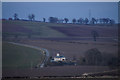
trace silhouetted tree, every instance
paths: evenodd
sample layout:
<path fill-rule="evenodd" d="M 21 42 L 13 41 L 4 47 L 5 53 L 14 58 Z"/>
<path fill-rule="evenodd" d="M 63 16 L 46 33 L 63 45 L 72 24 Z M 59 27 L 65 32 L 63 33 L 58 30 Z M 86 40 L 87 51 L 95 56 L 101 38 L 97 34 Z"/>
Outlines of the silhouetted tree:
<path fill-rule="evenodd" d="M 89 21 L 88 18 L 85 18 L 84 22 L 86 23 L 84 24 L 88 24 Z"/>
<path fill-rule="evenodd" d="M 110 18 L 110 23 L 111 25 L 115 24 L 115 20 L 111 19 Z"/>
<path fill-rule="evenodd" d="M 92 31 L 91 33 L 93 37 L 94 41 L 96 41 L 96 37 L 99 37 L 99 35 L 97 31 Z"/>
<path fill-rule="evenodd" d="M 99 20 L 100 24 L 103 24 L 103 19 L 101 17 Z"/>
<path fill-rule="evenodd" d="M 80 19 L 78 19 L 77 22 L 80 23 Z"/>
<path fill-rule="evenodd" d="M 18 18 L 18 14 L 16 12 L 14 15 L 14 20 L 17 20 Z"/>
<path fill-rule="evenodd" d="M 108 20 L 105 18 L 103 18 L 103 23 L 106 24 L 108 23 Z"/>
<path fill-rule="evenodd" d="M 54 17 L 49 17 L 49 22 L 54 23 Z"/>
<path fill-rule="evenodd" d="M 106 24 L 109 24 L 110 23 L 110 19 L 108 18 L 106 18 Z"/>
<path fill-rule="evenodd" d="M 71 21 L 75 24 L 76 23 L 76 19 L 75 18 Z"/>
<path fill-rule="evenodd" d="M 35 21 L 35 15 L 33 14 L 31 16 L 33 21 L 34 19 Z"/>
<path fill-rule="evenodd" d="M 43 18 L 43 22 L 47 21 L 45 20 L 47 19 Z"/>
<path fill-rule="evenodd" d="M 49 22 L 53 23 L 57 23 L 58 22 L 58 18 L 54 17 L 49 17 Z"/>
<path fill-rule="evenodd" d="M 118 68 L 120 58 L 115 56 L 114 54 L 110 54 L 110 53 L 103 52 L 102 55 L 103 53 L 103 59 L 102 57 L 103 60 L 102 65 L 107 66 L 109 66 L 111 68 L 116 68 L 114 67 Z"/>
<path fill-rule="evenodd" d="M 57 22 L 59 23 L 63 23 L 64 19 L 58 19 Z"/>
<path fill-rule="evenodd" d="M 30 15 L 28 15 L 28 19 L 32 21 L 32 16 Z"/>
<path fill-rule="evenodd" d="M 99 19 L 96 19 L 96 24 L 98 24 Z"/>
<path fill-rule="evenodd" d="M 83 24 L 84 20 L 81 18 L 77 20 L 78 23 Z"/>
<path fill-rule="evenodd" d="M 90 50 L 86 51 L 85 56 L 86 64 L 91 65 L 101 65 L 102 61 L 102 55 L 100 51 L 96 48 L 92 48 L 94 49 L 88 49 Z"/>
<path fill-rule="evenodd" d="M 99 20 L 101 24 L 106 24 L 110 23 L 110 19 L 108 18 L 100 18 Z"/>
<path fill-rule="evenodd" d="M 28 16 L 29 20 L 32 20 L 30 21 L 35 20 L 35 15 L 33 14 L 29 14 Z"/>
<path fill-rule="evenodd" d="M 68 18 L 64 18 L 66 24 L 69 20 L 68 19 Z"/>
<path fill-rule="evenodd" d="M 93 24 L 95 24 L 96 23 L 96 19 L 94 18 L 93 17 L 90 23 Z"/>

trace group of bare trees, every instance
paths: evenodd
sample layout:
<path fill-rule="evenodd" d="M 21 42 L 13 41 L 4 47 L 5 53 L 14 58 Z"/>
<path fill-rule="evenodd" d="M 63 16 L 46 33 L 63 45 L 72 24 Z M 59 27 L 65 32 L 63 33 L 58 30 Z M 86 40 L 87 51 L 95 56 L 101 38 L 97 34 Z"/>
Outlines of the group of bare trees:
<path fill-rule="evenodd" d="M 70 20 L 68 18 L 60 19 L 56 17 L 49 17 L 49 22 L 54 23 L 68 23 Z M 78 20 L 74 18 L 73 20 L 72 18 L 72 23 L 75 24 L 88 24 L 89 21 L 88 18 L 85 18 L 85 20 L 81 18 L 78 19 Z"/>
<path fill-rule="evenodd" d="M 78 21 L 75 23 L 82 24 L 115 24 L 115 21 L 113 19 L 107 18 L 102 18 L 98 19 L 92 18 L 90 21 L 88 18 L 82 19 L 84 18 L 81 18 L 75 21 Z M 73 18 L 73 20 L 74 20 L 74 19 Z M 73 21 L 73 23 L 74 23 L 74 22 Z"/>
<path fill-rule="evenodd" d="M 28 18 L 30 21 L 34 21 L 35 19 L 35 15 L 34 14 L 30 14 L 29 13 Z"/>
<path fill-rule="evenodd" d="M 116 22 L 112 19 L 106 18 L 100 18 L 99 21 L 101 24 L 114 24 Z"/>
<path fill-rule="evenodd" d="M 115 20 L 108 18 L 99 18 L 101 19 L 91 18 L 90 20 L 87 18 L 82 19 L 84 18 L 78 18 L 80 19 L 73 18 L 71 22 L 70 21 L 68 18 L 63 18 L 63 19 L 55 17 L 49 17 L 48 20 L 50 23 L 69 23 L 67 22 L 71 23 L 72 22 L 74 24 L 112 24 L 110 25 L 115 24 Z M 35 21 L 35 15 L 33 14 L 29 14 L 28 16 L 28 20 L 33 21 Z M 13 16 L 14 16 L 14 20 L 19 20 L 18 15 L 16 12 Z M 46 17 L 45 19 L 44 17 L 42 22 L 46 22 Z M 11 18 L 10 19 L 11 21 Z"/>
<path fill-rule="evenodd" d="M 102 18 L 98 19 L 92 18 L 90 21 L 88 18 L 82 19 L 84 18 L 74 19 L 76 18 L 72 19 L 72 23 L 75 24 L 115 24 L 115 21 L 113 19 L 107 18 Z M 68 18 L 60 19 L 56 17 L 49 17 L 49 22 L 52 23 L 68 23 L 70 20 Z"/>
<path fill-rule="evenodd" d="M 75 24 L 88 24 L 89 21 L 88 18 L 82 19 L 84 18 L 74 19 L 76 18 L 72 19 L 72 22 Z"/>
<path fill-rule="evenodd" d="M 48 19 L 50 23 L 68 23 L 69 19 L 68 18 L 60 19 L 56 17 L 49 17 L 49 19 Z"/>
<path fill-rule="evenodd" d="M 80 59 L 77 60 L 77 64 L 80 65 L 98 65 L 109 66 L 111 68 L 117 68 L 117 66 L 120 65 L 119 63 L 118 65 L 118 61 L 120 59 L 113 54 L 103 53 L 96 48 L 92 48 L 92 49 L 87 50 L 82 58 L 81 56 Z"/>
<path fill-rule="evenodd" d="M 35 15 L 33 14 L 29 14 L 28 17 L 29 20 L 31 21 L 35 21 Z M 13 15 L 15 21 L 16 20 L 21 20 L 18 18 L 18 14 L 16 13 Z M 11 18 L 9 18 L 9 20 L 14 20 Z M 23 19 L 22 18 L 22 20 L 23 20 Z"/>

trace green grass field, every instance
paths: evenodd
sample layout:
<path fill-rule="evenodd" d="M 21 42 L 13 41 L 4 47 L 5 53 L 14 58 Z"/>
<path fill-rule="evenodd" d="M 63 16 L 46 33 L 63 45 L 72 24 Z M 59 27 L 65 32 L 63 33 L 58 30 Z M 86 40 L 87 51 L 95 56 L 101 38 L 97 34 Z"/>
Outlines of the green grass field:
<path fill-rule="evenodd" d="M 12 44 L 5 42 L 3 42 L 2 51 L 2 64 L 3 68 L 29 68 L 34 67 L 38 64 L 41 63 L 44 58 L 44 56 L 45 55 L 41 54 L 41 51 L 31 48 L 20 46 Z"/>

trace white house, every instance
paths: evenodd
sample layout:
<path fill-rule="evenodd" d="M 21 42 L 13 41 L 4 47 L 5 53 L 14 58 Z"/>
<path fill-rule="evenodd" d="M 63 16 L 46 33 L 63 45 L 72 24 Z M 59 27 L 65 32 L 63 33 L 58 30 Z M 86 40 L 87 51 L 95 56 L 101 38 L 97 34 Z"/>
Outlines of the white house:
<path fill-rule="evenodd" d="M 55 62 L 61 61 L 65 61 L 67 59 L 63 56 L 60 56 L 60 54 L 58 52 L 56 57 L 54 57 L 53 61 L 57 61 Z"/>

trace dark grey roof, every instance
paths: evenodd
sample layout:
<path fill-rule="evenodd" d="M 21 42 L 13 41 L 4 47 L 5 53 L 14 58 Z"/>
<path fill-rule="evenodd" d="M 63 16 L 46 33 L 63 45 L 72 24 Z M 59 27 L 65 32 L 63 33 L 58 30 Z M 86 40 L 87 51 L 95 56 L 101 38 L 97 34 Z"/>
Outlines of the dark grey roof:
<path fill-rule="evenodd" d="M 63 58 L 65 56 L 57 56 L 54 58 Z"/>

